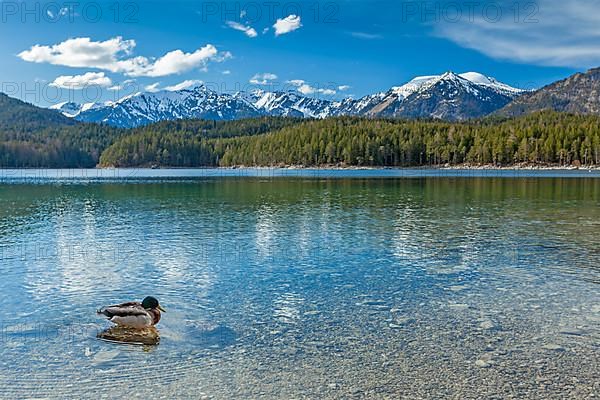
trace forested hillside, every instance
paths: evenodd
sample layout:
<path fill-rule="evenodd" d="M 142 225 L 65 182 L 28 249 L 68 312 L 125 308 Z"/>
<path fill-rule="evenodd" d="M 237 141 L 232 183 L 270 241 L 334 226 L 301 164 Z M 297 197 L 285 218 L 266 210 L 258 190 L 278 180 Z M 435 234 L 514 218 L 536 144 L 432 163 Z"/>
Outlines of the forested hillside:
<path fill-rule="evenodd" d="M 92 124 L 78 124 L 74 126 L 60 127 L 53 127 L 35 131 L 24 132 L 11 130 L 0 130 L 0 168 L 34 168 L 38 167 L 53 168 L 92 168 L 97 165 L 101 154 L 108 146 L 121 136 L 127 134 L 128 131 Z"/>
<path fill-rule="evenodd" d="M 336 118 L 293 123 L 279 130 L 250 136 L 226 138 L 221 135 L 211 136 L 199 131 L 143 129 L 116 142 L 101 155 L 100 163 L 104 166 L 140 166 L 155 165 L 180 167 L 207 166 L 271 166 L 294 165 L 315 166 L 332 165 L 355 166 L 392 166 L 399 167 L 471 163 L 503 166 L 522 163 L 570 165 L 580 163 L 585 165 L 600 164 L 600 118 L 593 116 L 579 116 L 550 112 L 545 112 L 508 120 L 491 119 L 468 123 L 450 123 L 426 121 L 410 121 L 352 118 Z"/>
<path fill-rule="evenodd" d="M 191 166 L 208 165 L 199 150 L 193 144 L 193 140 L 220 137 L 226 138 L 235 136 L 256 135 L 275 130 L 300 122 L 300 119 L 268 117 L 234 121 L 219 121 L 185 120 L 159 123 L 142 128 L 128 130 L 93 124 L 76 123 L 53 111 L 43 110 L 30 106 L 33 109 L 25 110 L 25 115 L 18 115 L 13 111 L 4 121 L 14 121 L 14 123 L 4 123 L 0 129 L 0 168 L 33 168 L 37 167 L 58 168 L 92 168 L 97 166 L 101 154 L 112 144 L 122 137 L 122 143 L 132 143 L 136 147 L 126 165 L 141 165 L 157 163 L 164 165 L 184 165 Z M 66 124 L 54 123 L 51 119 L 46 121 L 47 127 L 34 129 L 37 120 L 42 126 L 46 111 L 50 117 L 59 117 L 56 121 L 61 122 L 66 119 Z M 160 140 L 160 155 L 154 150 L 157 145 L 151 142 Z M 29 121 L 27 127 L 18 121 Z M 186 138 L 176 141 L 172 140 L 179 137 Z M 151 149 L 151 154 L 145 154 Z M 38 110 L 44 112 L 39 115 Z M 167 155 L 173 153 L 172 158 Z"/>
<path fill-rule="evenodd" d="M 40 108 L 13 98 L 0 93 L 0 167 L 94 167 L 98 162 L 101 152 L 125 132 L 114 129 L 93 124 L 82 124 L 72 120 L 55 111 Z"/>
<path fill-rule="evenodd" d="M 40 108 L 33 105 L 8 96 L 0 92 L 0 132 L 7 130 L 23 132 L 30 132 L 49 127 L 64 126 L 71 126 L 77 124 L 73 120 L 64 116 L 57 111 Z"/>
<path fill-rule="evenodd" d="M 128 167 L 157 165 L 169 167 L 266 166 L 383 166 L 398 167 L 473 164 L 489 164 L 505 166 L 521 163 L 565 165 L 600 165 L 600 117 L 575 115 L 545 111 L 513 119 L 492 118 L 461 123 L 426 120 L 372 119 L 355 117 L 342 117 L 313 120 L 296 118 L 264 117 L 231 121 L 184 120 L 164 122 L 129 130 L 75 122 L 54 111 L 42 109 L 0 94 L 0 168 L 36 167 L 67 168 L 105 166 Z"/>

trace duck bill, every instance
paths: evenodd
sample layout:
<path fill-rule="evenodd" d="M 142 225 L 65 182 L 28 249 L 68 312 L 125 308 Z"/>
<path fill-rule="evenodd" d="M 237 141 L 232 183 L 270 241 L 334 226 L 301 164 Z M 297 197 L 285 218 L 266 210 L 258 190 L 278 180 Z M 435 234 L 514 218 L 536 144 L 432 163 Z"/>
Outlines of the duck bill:
<path fill-rule="evenodd" d="M 167 312 L 166 311 L 163 307 L 159 305 L 157 308 L 161 311 L 163 312 Z"/>

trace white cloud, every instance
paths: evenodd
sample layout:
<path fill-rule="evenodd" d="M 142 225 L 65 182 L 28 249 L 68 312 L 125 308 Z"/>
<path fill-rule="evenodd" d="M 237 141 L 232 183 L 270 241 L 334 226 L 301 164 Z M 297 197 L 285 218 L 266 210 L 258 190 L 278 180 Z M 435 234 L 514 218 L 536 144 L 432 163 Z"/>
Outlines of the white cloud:
<path fill-rule="evenodd" d="M 146 86 L 145 89 L 145 91 L 152 93 L 154 93 L 160 91 L 159 84 L 160 86 L 160 82 L 157 82 Z"/>
<path fill-rule="evenodd" d="M 222 74 L 225 75 L 230 75 L 231 73 L 231 71 L 229 70 L 226 70 L 222 71 Z"/>
<path fill-rule="evenodd" d="M 307 95 L 314 94 L 316 91 L 316 89 L 307 84 L 302 84 L 304 85 L 299 86 L 297 90 L 301 93 L 305 95 Z"/>
<path fill-rule="evenodd" d="M 25 61 L 37 63 L 46 63 L 71 67 L 90 67 L 104 69 L 114 72 L 119 72 L 120 69 L 117 58 L 122 55 L 129 55 L 132 51 L 136 44 L 134 40 L 124 40 L 120 37 L 116 37 L 102 42 L 95 42 L 88 38 L 79 38 L 69 39 L 61 43 L 50 46 L 34 45 L 29 49 L 18 54 L 19 57 Z"/>
<path fill-rule="evenodd" d="M 136 80 L 125 80 L 125 81 L 110 87 L 106 90 L 113 91 L 120 91 L 125 89 L 126 88 L 131 88 L 137 85 L 135 81 Z"/>
<path fill-rule="evenodd" d="M 274 74 L 270 73 L 264 73 L 262 74 L 257 74 L 252 77 L 249 82 L 250 83 L 256 85 L 267 85 L 271 83 L 271 81 L 278 79 L 278 76 Z"/>
<path fill-rule="evenodd" d="M 471 19 L 464 15 L 458 22 L 441 21 L 433 26 L 435 35 L 452 41 L 464 47 L 476 50 L 493 58 L 538 65 L 577 67 L 591 67 L 600 65 L 600 17 L 597 0 L 547 0 L 536 9 L 536 3 L 521 0 L 518 4 L 508 0 L 504 0 L 496 6 L 506 11 L 499 19 L 493 9 L 487 15 L 482 9 L 476 9 Z M 520 6 L 520 11 L 515 22 L 515 12 L 507 12 Z"/>
<path fill-rule="evenodd" d="M 185 53 L 180 50 L 175 50 L 168 53 L 143 69 L 142 71 L 130 74 L 133 76 L 141 76 L 158 77 L 181 73 L 197 68 L 205 67 L 208 60 L 216 58 L 218 54 L 216 47 L 212 45 L 207 45 L 191 53 Z"/>
<path fill-rule="evenodd" d="M 307 83 L 303 80 L 295 79 L 297 80 L 291 80 L 286 82 L 294 86 L 295 86 L 297 91 L 304 95 L 320 94 L 325 95 L 334 95 L 338 92 L 333 89 L 328 87 L 324 88 L 318 88 L 314 87 Z"/>
<path fill-rule="evenodd" d="M 247 37 L 254 38 L 258 36 L 258 35 L 257 31 L 253 28 L 250 26 L 246 26 L 237 22 L 233 21 L 227 21 L 226 24 L 231 28 L 245 33 Z"/>
<path fill-rule="evenodd" d="M 68 14 L 70 10 L 70 9 L 66 7 L 62 7 L 64 8 L 61 8 L 55 12 L 53 10 L 49 9 L 46 10 L 46 14 L 52 19 L 56 19 L 56 18 L 64 16 Z"/>
<path fill-rule="evenodd" d="M 318 92 L 325 95 L 335 95 L 337 93 L 336 90 L 330 89 L 318 89 Z"/>
<path fill-rule="evenodd" d="M 170 91 L 177 91 L 185 89 L 202 84 L 204 82 L 200 80 L 186 80 L 184 81 L 179 83 L 175 85 L 165 87 L 165 90 Z"/>
<path fill-rule="evenodd" d="M 350 89 L 352 87 L 348 85 L 340 85 L 342 86 L 338 86 L 338 90 L 341 91 L 346 91 Z"/>
<path fill-rule="evenodd" d="M 302 27 L 301 20 L 300 16 L 294 15 L 293 14 L 283 19 L 278 19 L 273 26 L 275 30 L 275 36 L 278 36 L 292 32 Z"/>
<path fill-rule="evenodd" d="M 297 79 L 295 80 L 291 80 L 287 82 L 290 84 L 296 86 L 301 86 L 306 83 L 304 82 L 306 81 Z"/>
<path fill-rule="evenodd" d="M 356 38 L 368 40 L 372 40 L 381 39 L 384 37 L 382 35 L 369 33 L 361 32 L 349 32 L 350 35 Z"/>
<path fill-rule="evenodd" d="M 219 53 L 214 45 L 209 44 L 191 53 L 186 53 L 181 50 L 176 50 L 169 52 L 155 60 L 140 56 L 135 57 L 131 56 L 136 45 L 135 40 L 124 40 L 119 36 L 108 40 L 97 42 L 87 38 L 73 38 L 52 46 L 34 45 L 28 50 L 22 52 L 17 55 L 26 62 L 43 63 L 72 67 L 85 67 L 101 69 L 136 77 L 140 76 L 157 77 L 181 73 L 197 68 L 204 69 L 209 61 L 220 62 L 232 57 L 230 52 Z"/>
<path fill-rule="evenodd" d="M 102 72 L 95 73 L 93 72 L 89 72 L 82 75 L 66 75 L 57 77 L 53 82 L 49 84 L 50 86 L 60 88 L 80 90 L 91 86 L 108 87 L 112 85 L 112 80 Z"/>

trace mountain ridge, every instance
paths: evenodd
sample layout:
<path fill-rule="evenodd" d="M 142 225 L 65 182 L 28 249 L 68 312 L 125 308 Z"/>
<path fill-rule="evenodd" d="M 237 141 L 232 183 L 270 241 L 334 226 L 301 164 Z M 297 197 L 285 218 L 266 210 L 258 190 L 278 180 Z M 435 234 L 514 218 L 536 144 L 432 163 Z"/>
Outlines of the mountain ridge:
<path fill-rule="evenodd" d="M 34 105 L 9 96 L 0 92 L 0 129 L 7 131 L 29 131 L 59 126 L 68 126 L 73 125 L 77 122 L 55 111 L 38 107 Z"/>
<path fill-rule="evenodd" d="M 600 114 L 600 68 L 594 68 L 583 72 L 577 73 L 566 78 L 552 83 L 532 92 L 526 93 L 515 100 L 498 111 L 497 114 L 509 117 L 514 117 L 537 111 L 548 110 L 578 114 Z"/>
<path fill-rule="evenodd" d="M 177 91 L 161 91 L 154 93 L 143 92 L 134 94 L 114 102 L 86 104 L 79 106 L 73 103 L 61 103 L 51 107 L 67 116 L 80 121 L 99 123 L 126 128 L 136 127 L 166 120 L 190 119 L 233 120 L 244 118 L 266 116 L 283 116 L 321 119 L 336 116 L 357 116 L 403 118 L 432 118 L 457 121 L 484 116 L 501 108 L 524 92 L 479 73 L 473 72 L 458 74 L 447 72 L 447 74 L 417 77 L 401 86 L 393 87 L 388 91 L 365 96 L 359 99 L 348 98 L 336 101 L 304 96 L 297 92 L 256 90 L 231 94 L 215 92 L 202 85 Z"/>

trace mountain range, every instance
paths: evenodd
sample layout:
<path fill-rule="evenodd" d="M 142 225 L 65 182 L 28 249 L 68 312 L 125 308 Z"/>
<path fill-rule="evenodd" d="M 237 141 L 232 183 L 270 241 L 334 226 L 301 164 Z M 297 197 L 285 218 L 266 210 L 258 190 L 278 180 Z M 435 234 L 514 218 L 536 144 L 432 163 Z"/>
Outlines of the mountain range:
<path fill-rule="evenodd" d="M 185 167 L 241 165 L 318 165 L 327 156 L 326 164 L 408 166 L 468 162 L 478 164 L 511 165 L 516 162 L 545 163 L 560 165 L 600 164 L 600 152 L 598 131 L 600 114 L 600 69 L 592 69 L 546 86 L 534 92 L 524 92 L 475 73 L 419 77 L 402 86 L 359 99 L 347 99 L 337 102 L 306 97 L 294 92 L 257 91 L 228 95 L 218 94 L 202 86 L 176 92 L 140 93 L 113 103 L 81 105 L 66 103 L 53 107 L 61 111 L 47 110 L 0 93 L 0 167 L 90 168 L 97 165 L 128 166 L 159 165 Z M 461 119 L 489 114 L 493 117 L 461 123 L 405 120 L 410 117 Z M 129 130 L 111 126 L 135 126 L 146 125 L 154 121 L 161 121 L 147 126 Z M 85 123 L 77 120 L 103 122 Z M 311 161 L 312 153 L 319 159 Z M 357 115 L 369 118 L 352 118 Z"/>
<path fill-rule="evenodd" d="M 255 90 L 250 92 L 218 93 L 202 85 L 193 88 L 176 91 L 143 92 L 128 96 L 115 102 L 79 104 L 70 102 L 57 104 L 49 108 L 60 111 L 63 115 L 78 121 L 98 123 L 125 128 L 131 128 L 166 120 L 190 119 L 230 120 L 262 116 L 288 116 L 320 119 L 335 116 L 357 116 L 399 118 L 432 118 L 453 121 L 482 117 L 501 109 L 525 92 L 475 72 L 459 74 L 448 72 L 441 75 L 417 77 L 404 85 L 358 99 L 349 98 L 339 101 L 335 101 L 305 96 L 293 91 L 275 91 Z"/>

